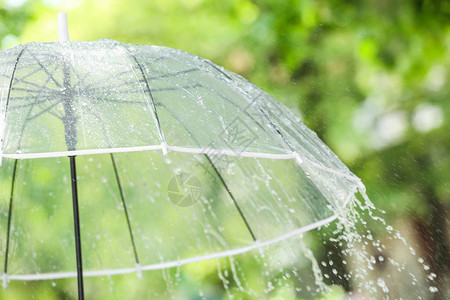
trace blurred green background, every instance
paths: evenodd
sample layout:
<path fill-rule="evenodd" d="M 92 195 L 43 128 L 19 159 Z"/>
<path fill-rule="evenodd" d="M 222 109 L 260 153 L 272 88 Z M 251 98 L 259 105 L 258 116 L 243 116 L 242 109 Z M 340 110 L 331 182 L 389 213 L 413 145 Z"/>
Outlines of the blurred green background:
<path fill-rule="evenodd" d="M 71 40 L 93 40 L 105 38 L 137 44 L 152 44 L 178 48 L 209 59 L 215 63 L 242 75 L 265 90 L 300 116 L 364 183 L 375 206 L 385 211 L 384 217 L 388 223 L 396 227 L 436 274 L 440 292 L 434 294 L 435 299 L 446 299 L 445 287 L 450 285 L 450 238 L 449 234 L 450 184 L 450 100 L 450 2 L 425 0 L 398 1 L 380 0 L 359 1 L 265 0 L 224 0 L 218 1 L 196 0 L 105 0 L 99 1 L 77 0 L 0 0 L 0 45 L 2 49 L 33 41 L 53 41 L 57 39 L 56 13 L 63 10 L 69 14 L 69 31 Z M 339 291 L 350 290 L 352 283 L 336 276 L 329 276 L 327 283 L 341 285 Z M 378 239 L 384 240 L 385 231 L 381 225 L 372 228 Z M 327 256 L 327 247 L 315 247 L 318 260 Z M 16 300 L 26 297 L 22 289 L 18 289 Z M 346 272 L 348 267 L 341 265 L 339 270 Z"/>

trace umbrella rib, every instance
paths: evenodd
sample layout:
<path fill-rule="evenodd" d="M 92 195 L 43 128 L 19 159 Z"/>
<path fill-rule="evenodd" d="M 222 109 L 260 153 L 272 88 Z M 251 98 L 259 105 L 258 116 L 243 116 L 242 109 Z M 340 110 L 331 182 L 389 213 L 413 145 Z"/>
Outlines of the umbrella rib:
<path fill-rule="evenodd" d="M 129 232 L 131 241 L 133 248 L 134 255 L 137 266 L 140 266 L 140 262 L 139 259 L 132 229 L 129 215 L 122 186 L 115 159 L 113 154 L 111 152 L 110 155 L 114 171 L 117 184 L 118 187 L 121 200 L 123 206 Z"/>
<path fill-rule="evenodd" d="M 49 95 L 34 95 L 33 93 L 29 93 L 36 99 L 42 99 L 37 102 L 37 104 L 39 104 L 44 103 L 52 99 L 54 99 L 54 97 Z M 10 108 L 16 108 L 16 109 L 30 106 L 34 105 L 31 103 L 27 103 L 25 104 L 11 105 Z M 29 100 L 30 97 L 28 96 L 24 96 L 20 97 L 16 97 L 12 98 L 16 101 L 23 100 Z"/>
<path fill-rule="evenodd" d="M 234 204 L 245 224 L 254 242 L 258 241 L 257 240 L 256 236 L 251 228 L 249 223 L 240 207 L 237 202 L 228 185 L 226 184 L 224 179 L 219 171 L 214 164 L 209 156 L 210 155 L 204 154 L 208 161 L 211 165 L 218 177 L 221 182 L 225 188 L 228 194 L 232 200 Z"/>
<path fill-rule="evenodd" d="M 362 185 L 360 179 L 354 176 L 351 176 L 336 170 L 321 165 L 321 164 L 317 163 L 305 158 L 301 158 L 298 156 L 299 158 L 296 158 L 296 161 L 301 170 L 302 169 L 300 166 L 303 161 L 306 161 L 314 167 L 318 168 L 343 177 L 357 183 L 358 185 Z M 258 108 L 263 115 L 269 122 L 272 127 L 276 132 L 283 140 L 293 153 L 297 153 L 296 152 L 292 146 L 280 131 L 274 123 L 272 119 L 259 107 Z M 329 200 L 323 194 L 317 186 L 312 180 L 311 182 L 312 184 L 328 203 L 331 204 Z"/>
<path fill-rule="evenodd" d="M 128 211 L 122 186 L 115 159 L 112 152 L 110 155 L 112 163 L 119 192 L 121 200 L 124 210 L 131 241 L 133 247 L 133 251 L 137 267 L 140 268 L 140 261 L 137 252 L 137 248 L 135 242 Z M 107 132 L 104 125 L 102 118 L 97 118 L 100 120 L 104 135 L 107 140 L 108 144 L 111 145 L 111 142 L 110 142 L 106 132 Z M 90 111 L 94 116 L 98 117 L 95 112 L 94 113 L 91 109 Z"/>
<path fill-rule="evenodd" d="M 55 103 L 46 108 L 43 108 L 40 105 L 44 103 L 49 102 L 49 100 L 42 100 L 38 101 L 36 100 L 42 97 L 34 96 L 30 96 L 37 101 L 35 101 L 35 102 L 22 105 L 12 106 L 10 106 L 10 109 L 19 109 L 27 107 L 33 107 L 36 105 L 37 105 L 42 108 L 42 110 L 38 115 L 40 115 L 43 113 L 47 112 L 57 118 L 62 120 L 62 116 L 59 115 L 51 111 L 47 111 L 50 109 L 61 102 L 61 101 Z M 27 118 L 27 120 L 31 120 L 38 116 L 34 116 L 33 118 Z M 46 98 L 49 99 L 51 98 Z"/>
<path fill-rule="evenodd" d="M 132 245 L 137 268 L 139 269 L 140 267 L 140 262 L 136 246 L 129 216 L 128 209 L 126 204 L 122 186 L 115 159 L 113 153 L 110 153 L 110 155 L 112 163 L 119 192 L 121 200 L 123 206 L 129 232 Z M 111 145 L 111 143 L 106 133 L 106 131 L 103 120 L 99 118 L 105 137 L 106 138 L 109 145 Z M 97 115 L 94 112 L 90 111 L 93 115 Z M 139 273 L 139 276 L 141 276 L 141 273 Z"/>
<path fill-rule="evenodd" d="M 161 140 L 161 144 L 163 147 L 163 154 L 167 154 L 166 144 L 164 136 L 161 127 L 160 122 L 151 90 L 147 79 L 143 70 L 135 55 L 127 48 L 125 46 L 121 45 L 123 48 L 134 61 L 136 65 L 137 65 L 144 80 L 147 91 L 149 94 L 149 98 L 150 98 L 154 114 L 155 120 L 160 138 Z"/>
<path fill-rule="evenodd" d="M 29 73 L 20 79 L 16 79 L 18 80 L 25 83 L 28 83 L 28 81 L 24 82 L 26 81 L 23 79 L 27 78 L 32 75 L 38 72 L 40 72 L 38 71 L 42 68 L 39 67 L 33 71 L 30 73 Z M 8 76 L 2 74 L 1 76 L 0 74 L 0 76 L 5 77 L 7 78 Z"/>
<path fill-rule="evenodd" d="M 227 184 L 225 182 L 219 171 L 214 164 L 208 155 L 205 152 L 204 156 L 205 156 L 217 175 L 224 186 L 228 194 L 231 198 L 233 202 L 244 222 L 253 240 L 255 241 L 257 240 L 255 235 L 243 213 L 235 198 Z M 169 109 L 165 106 L 163 104 L 163 106 L 179 123 L 190 135 L 194 140 L 197 144 L 200 147 L 199 143 L 192 133 L 190 131 L 186 126 L 176 115 L 176 114 Z"/>
<path fill-rule="evenodd" d="M 212 67 L 219 72 L 229 80 L 232 81 L 234 80 L 230 77 L 224 72 L 217 67 L 217 65 L 213 64 L 211 61 L 207 60 L 204 61 L 208 64 L 208 65 Z"/>
<path fill-rule="evenodd" d="M 33 58 L 38 64 L 42 69 L 56 85 L 60 88 L 62 88 L 62 85 L 56 81 L 56 80 L 53 76 L 48 70 L 35 55 L 31 52 L 30 53 Z"/>
<path fill-rule="evenodd" d="M 57 90 L 52 89 L 46 86 L 41 86 L 32 82 L 22 79 L 18 78 L 16 78 L 16 79 L 16 80 L 27 85 L 30 85 L 36 87 L 40 89 L 46 89 L 52 92 L 57 92 Z M 28 90 L 30 89 L 26 89 L 24 90 Z M 39 90 L 36 92 L 40 92 Z"/>
<path fill-rule="evenodd" d="M 268 120 L 270 125 L 286 144 L 292 152 L 296 153 L 296 152 L 292 146 L 280 131 L 274 123 L 272 119 L 258 106 L 258 108 L 262 115 Z M 328 199 L 322 192 L 313 180 L 309 180 L 312 185 L 323 198 L 324 199 L 325 199 L 328 204 L 332 205 L 332 204 Z M 296 158 L 296 162 L 300 170 L 304 173 L 304 170 L 301 168 L 302 160 Z"/>
<path fill-rule="evenodd" d="M 5 256 L 4 265 L 3 282 L 3 286 L 6 287 L 7 283 L 7 276 L 8 262 L 9 254 L 10 238 L 11 224 L 12 214 L 12 210 L 14 194 L 14 189 L 17 171 L 17 168 L 18 160 L 15 160 L 14 163 L 12 179 L 11 184 L 11 188 L 10 197 L 8 213 L 7 230 L 6 245 Z"/>
<path fill-rule="evenodd" d="M 139 257 L 137 253 L 137 248 L 135 242 L 128 211 L 122 186 L 115 159 L 112 152 L 110 155 L 112 162 L 116 180 L 118 187 L 120 196 L 124 210 L 131 241 L 133 247 L 133 251 L 136 263 L 137 268 L 139 269 L 140 267 L 140 262 Z M 111 143 L 106 132 L 107 132 L 105 128 L 104 121 L 100 118 L 99 118 L 105 138 L 106 138 L 109 145 L 111 145 Z M 90 110 L 90 111 L 94 116 L 98 117 L 94 112 Z M 139 271 L 139 276 L 141 276 L 141 274 Z"/>
<path fill-rule="evenodd" d="M 21 78 L 16 78 L 16 80 L 25 84 L 34 86 L 40 89 L 34 91 L 41 94 L 43 89 L 44 89 L 51 93 L 57 93 L 58 91 L 54 89 L 47 87 L 48 82 L 53 79 L 53 75 L 57 72 L 57 68 L 56 67 L 52 74 L 50 74 L 44 70 L 49 76 L 43 85 L 39 85 L 29 81 L 25 80 L 28 77 L 40 71 L 43 67 L 38 61 L 39 66 L 37 69 L 28 74 Z M 30 91 L 30 89 L 22 89 L 18 88 L 18 90 L 21 90 Z"/>
<path fill-rule="evenodd" d="M 81 84 L 84 82 L 85 82 L 86 78 L 88 77 L 89 73 L 87 73 L 82 77 L 84 78 L 80 78 L 80 77 L 77 72 L 76 73 L 74 68 L 71 68 L 74 70 L 74 74 L 75 74 L 78 80 L 78 82 L 72 87 L 74 90 L 79 87 L 77 86 Z"/>
<path fill-rule="evenodd" d="M 18 55 L 15 62 L 13 70 L 11 75 L 8 92 L 5 106 L 5 110 L 3 124 L 2 132 L 0 132 L 1 136 L 0 137 L 0 154 L 4 153 L 3 152 L 3 145 L 7 118 L 8 108 L 10 100 L 11 92 L 14 79 L 14 76 L 16 72 L 19 61 L 19 60 L 28 46 L 25 46 Z M 2 156 L 1 158 L 0 156 L 0 166 L 1 164 Z"/>
<path fill-rule="evenodd" d="M 262 108 L 258 106 L 258 109 L 264 117 L 268 120 L 270 125 L 281 138 L 293 153 L 294 151 L 295 153 L 294 149 L 290 143 L 280 131 L 274 123 L 272 119 L 261 109 Z"/>
<path fill-rule="evenodd" d="M 128 211 L 122 186 L 115 159 L 113 153 L 110 153 L 110 155 L 115 175 L 116 180 L 118 187 L 120 196 L 124 210 L 131 241 L 133 247 L 133 251 L 137 267 L 140 268 L 140 262 L 139 257 L 137 253 L 137 248 L 135 242 Z M 104 134 L 105 138 L 106 138 L 109 145 L 111 145 L 111 141 L 110 143 L 102 118 L 99 118 Z M 90 110 L 91 113 L 97 117 L 98 117 L 94 112 Z M 141 276 L 140 272 L 139 275 Z"/>
<path fill-rule="evenodd" d="M 39 65 L 39 67 L 30 73 L 27 74 L 21 78 L 14 78 L 14 80 L 30 85 L 34 86 L 41 89 L 44 88 L 52 92 L 56 92 L 56 90 L 54 90 L 45 86 L 39 85 L 25 79 L 38 72 L 42 69 L 41 68 Z M 0 76 L 8 78 L 7 77 L 9 76 L 3 75 Z M 29 89 L 21 89 L 24 90 L 29 91 Z M 46 85 L 48 81 L 47 79 L 46 83 Z M 40 92 L 42 91 L 38 91 L 36 92 Z M 16 88 L 13 89 L 16 90 Z"/>
<path fill-rule="evenodd" d="M 63 102 L 60 100 L 52 104 L 47 107 L 42 109 L 42 111 L 41 111 L 37 114 L 32 117 L 27 118 L 27 121 L 31 121 L 31 120 L 35 119 L 41 115 L 47 112 L 57 118 L 61 120 L 63 120 L 63 117 L 59 116 L 55 113 L 54 113 L 50 110 L 57 105 Z"/>
<path fill-rule="evenodd" d="M 19 87 L 15 87 L 11 89 L 15 91 L 24 91 L 34 93 L 44 94 L 45 95 L 43 91 L 42 90 L 38 90 L 27 88 Z M 42 87 L 43 89 L 47 89 L 50 93 L 55 93 L 56 95 L 57 91 L 44 87 Z M 45 96 L 49 96 L 51 95 L 47 95 Z"/>

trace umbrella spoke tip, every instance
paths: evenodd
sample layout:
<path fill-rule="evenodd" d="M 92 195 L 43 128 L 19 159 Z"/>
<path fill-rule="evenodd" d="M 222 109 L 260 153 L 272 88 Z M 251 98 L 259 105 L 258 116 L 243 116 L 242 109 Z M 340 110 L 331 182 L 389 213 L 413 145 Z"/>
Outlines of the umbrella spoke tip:
<path fill-rule="evenodd" d="M 136 268 L 137 274 L 140 279 L 144 278 L 143 277 L 142 269 L 140 263 L 136 263 Z"/>
<path fill-rule="evenodd" d="M 2 280 L 2 286 L 5 290 L 7 288 L 8 282 L 8 278 L 7 273 L 3 273 Z"/>
<path fill-rule="evenodd" d="M 303 162 L 303 160 L 301 156 L 296 152 L 293 153 L 296 163 L 299 165 L 301 165 Z"/>
<path fill-rule="evenodd" d="M 167 144 L 164 142 L 161 143 L 161 148 L 164 156 L 167 156 L 168 155 Z"/>

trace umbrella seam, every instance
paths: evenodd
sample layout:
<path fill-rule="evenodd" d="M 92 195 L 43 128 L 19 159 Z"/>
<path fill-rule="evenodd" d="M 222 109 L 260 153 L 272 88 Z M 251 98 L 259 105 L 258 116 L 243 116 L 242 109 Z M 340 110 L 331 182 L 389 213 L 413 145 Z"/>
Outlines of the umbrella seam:
<path fill-rule="evenodd" d="M 119 191 L 120 196 L 124 210 L 124 212 L 126 219 L 132 245 L 136 263 L 136 267 L 140 269 L 140 262 L 139 257 L 137 252 L 137 248 L 135 242 L 130 219 L 127 206 L 125 200 L 125 196 L 123 191 L 122 186 L 115 159 L 113 153 L 110 153 L 110 155 L 115 175 L 117 184 Z"/>
<path fill-rule="evenodd" d="M 12 179 L 11 184 L 11 188 L 10 195 L 8 212 L 7 231 L 6 244 L 4 264 L 4 268 L 3 277 L 7 279 L 7 273 L 9 254 L 9 250 L 11 234 L 12 209 L 14 196 L 14 188 L 17 175 L 17 167 L 18 161 L 17 159 L 14 163 Z M 3 287 L 5 288 L 7 285 L 7 281 L 3 280 Z"/>
<path fill-rule="evenodd" d="M 299 163 L 306 162 L 317 168 L 318 168 L 345 178 L 359 184 L 362 189 L 364 186 L 358 177 L 349 175 L 335 169 L 323 166 L 302 156 L 296 152 L 290 153 L 276 153 L 254 152 L 248 152 L 246 151 L 238 153 L 232 150 L 226 149 L 200 148 L 185 147 L 166 145 L 167 150 L 176 152 L 200 154 L 210 154 L 256 158 L 279 159 L 296 159 Z M 45 158 L 56 157 L 61 157 L 71 155 L 82 155 L 101 154 L 130 152 L 134 152 L 152 150 L 161 150 L 163 146 L 161 145 L 149 145 L 147 146 L 124 147 L 118 148 L 92 149 L 69 151 L 49 152 L 31 153 L 9 154 L 0 154 L 1 158 L 22 159 Z"/>

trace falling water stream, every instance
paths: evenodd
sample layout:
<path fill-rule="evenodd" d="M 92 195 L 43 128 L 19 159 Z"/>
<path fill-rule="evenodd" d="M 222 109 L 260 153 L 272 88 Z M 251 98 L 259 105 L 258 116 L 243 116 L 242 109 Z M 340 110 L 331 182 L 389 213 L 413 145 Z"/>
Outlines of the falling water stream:
<path fill-rule="evenodd" d="M 364 193 L 362 199 L 354 198 L 353 203 L 338 212 L 339 216 L 338 220 L 319 228 L 315 236 L 320 235 L 324 244 L 314 246 L 315 250 L 326 244 L 338 245 L 338 253 L 327 252 L 327 257 L 337 258 L 340 262 L 329 259 L 320 261 L 308 245 L 312 242 L 311 233 L 302 234 L 274 245 L 239 256 L 219 259 L 215 261 L 216 276 L 222 284 L 223 289 L 228 299 L 311 299 L 315 298 L 338 299 L 389 299 L 431 299 L 438 290 L 435 284 L 436 275 L 429 271 L 429 267 L 424 261 L 393 226 L 387 224 L 381 216 L 383 211 L 376 209 Z M 174 288 L 182 286 L 182 273 L 179 266 L 175 271 L 162 271 L 171 298 L 177 299 L 181 294 Z M 387 244 L 375 237 L 369 228 L 371 222 L 379 223 L 384 229 L 383 235 L 391 242 L 396 244 L 404 254 L 400 257 L 391 256 Z M 344 288 L 329 284 L 331 276 L 349 282 L 352 290 L 344 292 Z M 195 268 L 201 274 L 200 268 L 214 268 L 210 262 L 202 262 L 188 268 Z M 200 283 L 197 294 L 200 299 L 210 299 Z M 414 258 L 416 265 L 423 269 L 411 270 L 411 263 L 406 261 L 409 256 Z M 336 267 L 339 263 L 347 267 L 347 272 L 341 274 Z M 253 276 L 260 276 L 257 286 L 251 281 Z M 248 274 L 247 268 L 258 270 L 258 274 Z M 380 272 L 376 269 L 382 268 L 391 270 L 388 272 Z"/>

